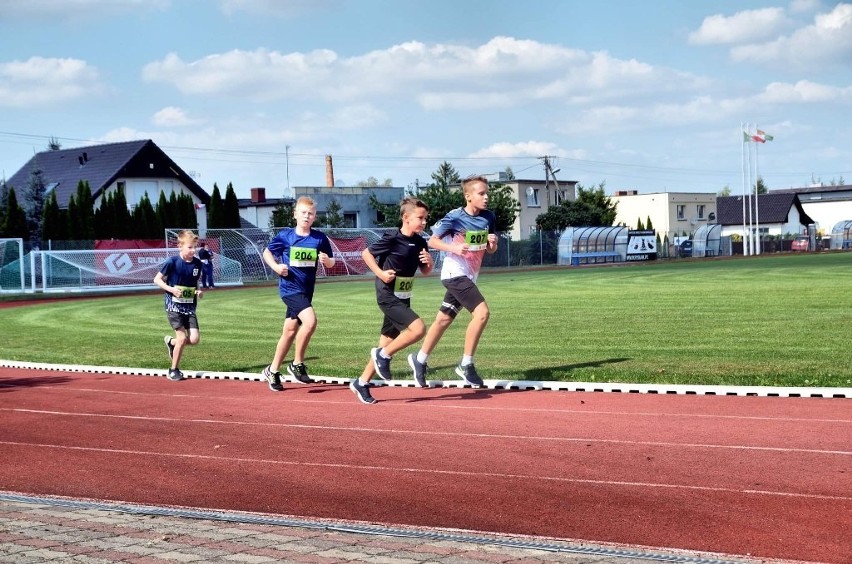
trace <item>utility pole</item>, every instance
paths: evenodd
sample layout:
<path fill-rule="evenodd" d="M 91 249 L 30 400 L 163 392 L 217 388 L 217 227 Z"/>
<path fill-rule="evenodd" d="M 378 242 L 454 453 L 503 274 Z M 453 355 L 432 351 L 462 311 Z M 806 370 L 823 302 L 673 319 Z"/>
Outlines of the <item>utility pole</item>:
<path fill-rule="evenodd" d="M 289 167 L 289 150 L 290 146 L 285 144 L 285 150 L 286 172 L 286 179 L 287 193 L 287 197 L 290 197 L 290 190 Z"/>
<path fill-rule="evenodd" d="M 539 157 L 543 162 L 545 170 L 545 178 L 546 182 L 545 187 L 547 194 L 547 207 L 551 205 L 550 191 L 551 181 L 552 181 L 554 188 L 554 204 L 558 206 L 561 202 L 558 196 L 560 193 L 560 188 L 557 180 L 555 174 L 562 169 L 553 170 L 551 165 L 549 156 Z"/>

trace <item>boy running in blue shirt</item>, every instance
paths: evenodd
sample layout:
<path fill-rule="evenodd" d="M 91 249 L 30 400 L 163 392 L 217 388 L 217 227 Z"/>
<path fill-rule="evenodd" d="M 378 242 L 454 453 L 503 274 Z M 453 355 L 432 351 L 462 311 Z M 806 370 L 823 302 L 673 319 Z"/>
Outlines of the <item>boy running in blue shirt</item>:
<path fill-rule="evenodd" d="M 152 282 L 165 291 L 164 302 L 168 320 L 175 332 L 174 338 L 166 334 L 164 340 L 171 362 L 167 376 L 169 380 L 178 381 L 183 379 L 183 373 L 178 369 L 185 345 L 197 345 L 200 340 L 199 326 L 196 314 L 197 299 L 203 298 L 203 291 L 197 287 L 203 265 L 200 259 L 195 256 L 198 237 L 192 231 L 186 230 L 180 233 L 177 238 L 179 253 L 167 258 Z"/>
<path fill-rule="evenodd" d="M 327 270 L 335 265 L 330 241 L 325 234 L 311 228 L 316 216 L 316 204 L 310 197 L 299 197 L 294 208 L 296 227 L 283 229 L 272 239 L 263 253 L 264 262 L 279 276 L 279 294 L 286 307 L 286 311 L 282 334 L 277 343 L 272 363 L 262 371 L 272 391 L 282 391 L 280 367 L 295 340 L 294 360 L 287 367 L 288 374 L 297 381 L 306 384 L 311 382 L 304 360 L 308 345 L 317 325 L 317 320 L 312 301 L 315 286 L 317 265 L 321 263 Z"/>
<path fill-rule="evenodd" d="M 391 378 L 390 364 L 393 355 L 421 339 L 426 331 L 424 321 L 412 310 L 410 305 L 415 275 L 418 270 L 424 275 L 428 275 L 432 270 L 434 264 L 424 239 L 421 235 L 426 226 L 428 208 L 423 201 L 413 198 L 405 198 L 400 205 L 402 227 L 394 232 L 384 234 L 382 238 L 362 252 L 364 262 L 376 276 L 375 282 L 377 303 L 384 316 L 378 347 L 371 349 L 369 360 L 361 376 L 351 381 L 350 387 L 360 401 L 366 404 L 376 403 L 370 392 L 368 384 L 374 373 L 386 380 Z"/>
<path fill-rule="evenodd" d="M 489 308 L 476 283 L 484 255 L 496 252 L 498 245 L 496 230 L 496 218 L 493 212 L 487 209 L 489 187 L 486 177 L 474 176 L 461 181 L 466 206 L 451 211 L 434 225 L 427 246 L 445 253 L 441 271 L 441 280 L 446 289 L 443 301 L 417 355 L 408 355 L 408 361 L 418 386 L 424 387 L 428 367 L 427 362 L 429 356 L 463 307 L 472 313 L 472 317 L 466 329 L 463 355 L 454 372 L 474 388 L 483 387 L 483 382 L 476 370 L 473 362 L 477 346 L 490 316 Z"/>

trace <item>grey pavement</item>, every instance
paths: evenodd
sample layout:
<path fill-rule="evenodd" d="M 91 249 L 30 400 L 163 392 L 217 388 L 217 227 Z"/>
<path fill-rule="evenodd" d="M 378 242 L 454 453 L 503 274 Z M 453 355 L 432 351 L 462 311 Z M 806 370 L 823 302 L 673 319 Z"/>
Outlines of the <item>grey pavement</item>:
<path fill-rule="evenodd" d="M 506 536 L 454 530 L 389 527 L 339 521 L 301 520 L 262 514 L 234 513 L 94 502 L 0 493 L 0 562 L 29 563 L 56 562 L 106 563 L 223 562 L 299 562 L 322 563 L 365 562 L 394 564 L 423 563 L 463 564 L 468 563 L 524 563 L 547 562 L 602 563 L 692 562 L 697 563 L 734 562 L 766 562 L 705 553 L 591 544 L 533 537 Z"/>

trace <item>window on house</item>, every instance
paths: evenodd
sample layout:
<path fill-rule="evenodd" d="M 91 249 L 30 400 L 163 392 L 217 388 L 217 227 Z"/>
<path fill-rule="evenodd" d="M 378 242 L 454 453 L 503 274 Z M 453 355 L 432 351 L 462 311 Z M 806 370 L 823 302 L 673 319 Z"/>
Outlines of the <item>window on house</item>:
<path fill-rule="evenodd" d="M 357 212 L 344 212 L 343 216 L 344 226 L 346 228 L 357 228 Z"/>
<path fill-rule="evenodd" d="M 705 205 L 698 205 L 697 208 L 697 218 L 702 221 L 705 217 Z"/>
<path fill-rule="evenodd" d="M 539 200 L 539 190 L 529 185 L 526 190 L 527 202 L 527 207 L 541 207 Z"/>
<path fill-rule="evenodd" d="M 677 219 L 678 220 L 685 220 L 686 218 L 686 212 L 685 210 L 686 206 L 684 205 L 677 205 L 676 209 Z"/>

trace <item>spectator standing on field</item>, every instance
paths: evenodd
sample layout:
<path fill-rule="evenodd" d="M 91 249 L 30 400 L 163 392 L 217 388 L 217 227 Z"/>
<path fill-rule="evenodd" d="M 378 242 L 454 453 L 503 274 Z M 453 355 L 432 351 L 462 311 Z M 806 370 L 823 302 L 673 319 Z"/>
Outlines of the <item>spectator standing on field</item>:
<path fill-rule="evenodd" d="M 208 250 L 206 242 L 201 242 L 198 257 L 202 263 L 202 278 L 201 280 L 203 288 L 215 288 L 213 277 L 213 255 L 212 251 Z"/>

